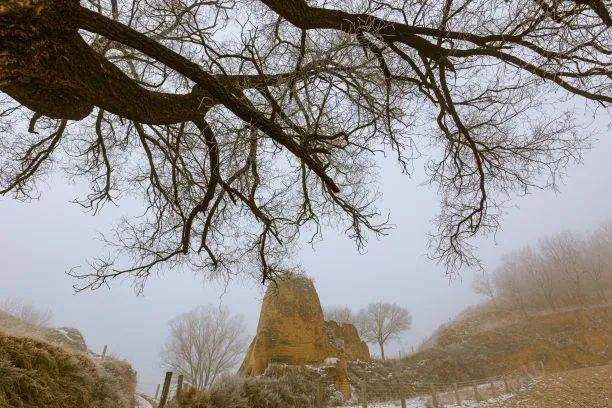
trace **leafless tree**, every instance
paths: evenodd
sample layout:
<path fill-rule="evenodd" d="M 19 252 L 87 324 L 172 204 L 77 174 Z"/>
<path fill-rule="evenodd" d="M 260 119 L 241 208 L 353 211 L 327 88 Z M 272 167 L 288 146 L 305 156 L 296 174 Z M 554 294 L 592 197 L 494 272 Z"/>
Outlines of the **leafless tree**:
<path fill-rule="evenodd" d="M 404 173 L 411 173 L 415 157 L 426 156 L 429 180 L 439 190 L 442 204 L 431 243 L 431 256 L 443 262 L 450 271 L 479 264 L 470 239 L 497 230 L 501 207 L 509 197 L 540 188 L 554 188 L 568 165 L 579 160 L 589 144 L 573 115 L 571 98 L 582 98 L 588 108 L 606 110 L 612 105 L 610 64 L 611 16 L 605 1 L 465 0 L 359 0 L 355 1 L 257 0 L 152 0 L 3 0 L 0 9 L 0 192 L 24 200 L 38 197 L 37 180 L 55 169 L 65 170 L 69 176 L 89 184 L 90 194 L 75 201 L 95 213 L 124 195 L 140 195 L 145 205 L 144 216 L 122 219 L 107 238 L 110 256 L 91 260 L 90 269 L 71 272 L 82 281 L 78 288 L 96 288 L 126 273 L 141 283 L 157 269 L 185 265 L 217 275 L 255 271 L 263 281 L 292 266 L 290 260 L 301 231 L 314 231 L 313 241 L 321 239 L 323 225 L 338 225 L 361 247 L 371 235 L 385 234 L 387 218 L 376 208 L 378 194 L 374 162 L 378 154 L 395 157 Z"/>
<path fill-rule="evenodd" d="M 585 289 L 587 277 L 587 270 L 584 259 L 585 250 L 583 238 L 577 234 L 569 232 L 564 232 L 555 235 L 543 238 L 541 244 L 541 249 L 549 264 L 560 272 L 559 277 L 564 280 L 563 285 L 569 298 L 571 303 L 583 306 L 587 304 Z"/>
<path fill-rule="evenodd" d="M 349 307 L 345 306 L 336 306 L 332 307 L 325 307 L 324 312 L 325 320 L 330 321 L 334 321 L 339 324 L 346 324 L 344 323 L 354 324 L 355 318 L 352 311 Z"/>
<path fill-rule="evenodd" d="M 557 309 L 557 304 L 560 300 L 558 294 L 560 285 L 558 272 L 552 264 L 538 252 L 528 245 L 517 252 L 513 255 L 517 258 L 518 267 L 529 286 L 529 294 L 532 304 L 539 304 L 544 303 L 554 311 Z"/>
<path fill-rule="evenodd" d="M 163 364 L 176 373 L 183 374 L 186 381 L 198 389 L 204 389 L 210 386 L 220 377 L 235 369 L 240 362 L 246 349 L 245 324 L 242 316 L 232 316 L 227 309 L 208 306 L 197 308 L 170 321 L 170 336 L 161 353 Z"/>
<path fill-rule="evenodd" d="M 380 345 L 381 359 L 385 359 L 384 345 L 391 341 L 397 339 L 400 334 L 410 329 L 412 321 L 412 317 L 408 310 L 396 304 L 380 302 L 370 304 L 364 309 L 360 311 L 355 320 L 360 336 L 366 342 Z"/>
<path fill-rule="evenodd" d="M 36 326 L 47 326 L 51 321 L 54 313 L 49 309 L 44 309 L 36 307 L 30 304 L 17 299 L 5 299 L 0 305 L 0 311 L 4 312 Z"/>
<path fill-rule="evenodd" d="M 596 303 L 608 304 L 608 294 L 612 289 L 612 224 L 604 223 L 585 238 L 579 234 L 567 232 L 543 238 L 538 248 L 528 246 L 507 255 L 498 269 L 495 270 L 494 279 L 495 290 L 506 305 L 516 307 L 526 313 L 531 309 L 536 310 L 547 308 L 554 311 L 561 307 L 581 307 Z"/>
<path fill-rule="evenodd" d="M 501 264 L 496 271 L 494 277 L 494 281 L 498 292 L 500 296 L 507 304 L 519 309 L 526 316 L 528 312 L 529 300 L 529 284 L 521 275 L 519 266 L 515 258 L 511 255 L 506 255 Z"/>
<path fill-rule="evenodd" d="M 590 278 L 592 291 L 596 293 L 603 304 L 608 302 L 607 290 L 612 288 L 612 223 L 605 223 L 589 236 L 588 243 L 588 249 L 585 258 L 587 261 L 587 272 Z"/>
<path fill-rule="evenodd" d="M 485 272 L 477 274 L 472 284 L 472 288 L 476 294 L 480 294 L 486 296 L 492 300 L 494 306 L 497 306 L 496 299 L 495 287 L 491 279 L 489 273 Z"/>

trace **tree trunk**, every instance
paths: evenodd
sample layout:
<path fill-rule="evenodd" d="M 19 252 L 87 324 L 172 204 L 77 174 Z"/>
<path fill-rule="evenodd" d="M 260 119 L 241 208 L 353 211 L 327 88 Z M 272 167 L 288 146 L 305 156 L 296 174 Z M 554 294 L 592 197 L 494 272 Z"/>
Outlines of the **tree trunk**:
<path fill-rule="evenodd" d="M 385 360 L 384 345 L 384 343 L 380 342 L 379 343 L 380 350 L 381 352 L 381 356 L 382 360 Z"/>

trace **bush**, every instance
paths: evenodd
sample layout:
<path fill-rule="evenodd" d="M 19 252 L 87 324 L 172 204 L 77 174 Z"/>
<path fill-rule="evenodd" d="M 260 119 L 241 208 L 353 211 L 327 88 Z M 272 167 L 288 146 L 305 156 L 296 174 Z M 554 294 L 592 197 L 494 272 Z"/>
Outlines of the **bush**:
<path fill-rule="evenodd" d="M 32 338 L 10 336 L 0 333 L 0 408 L 84 408 L 130 408 L 134 407 L 135 374 L 127 363 L 116 361 L 96 362 L 85 354 L 66 350 Z"/>
<path fill-rule="evenodd" d="M 310 408 L 314 406 L 316 391 L 316 372 L 309 373 L 306 369 L 294 367 L 270 366 L 264 376 L 251 378 L 231 377 L 218 381 L 215 385 L 205 392 L 190 391 L 185 393 L 180 405 L 176 404 L 168 407 L 195 408 L 284 408 L 288 407 L 299 408 Z M 323 389 L 322 398 L 326 399 L 331 395 L 333 390 Z"/>

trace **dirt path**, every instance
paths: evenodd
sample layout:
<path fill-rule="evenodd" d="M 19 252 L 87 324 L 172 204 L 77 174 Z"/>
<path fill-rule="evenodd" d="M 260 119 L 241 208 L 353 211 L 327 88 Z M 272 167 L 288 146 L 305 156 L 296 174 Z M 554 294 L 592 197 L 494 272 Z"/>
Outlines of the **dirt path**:
<path fill-rule="evenodd" d="M 136 395 L 136 407 L 134 408 L 153 408 L 153 406 L 145 399 L 141 396 L 140 395 Z"/>
<path fill-rule="evenodd" d="M 612 407 L 612 365 L 598 367 L 594 367 L 558 373 L 553 373 L 537 380 L 525 390 L 505 401 L 499 408 L 574 408 L 597 408 Z"/>

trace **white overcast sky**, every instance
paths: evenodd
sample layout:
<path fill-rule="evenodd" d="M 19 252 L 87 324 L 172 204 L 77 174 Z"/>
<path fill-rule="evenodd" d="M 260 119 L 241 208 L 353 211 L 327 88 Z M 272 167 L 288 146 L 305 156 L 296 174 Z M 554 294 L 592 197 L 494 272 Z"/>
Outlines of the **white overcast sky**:
<path fill-rule="evenodd" d="M 74 295 L 72 286 L 75 282 L 63 273 L 70 267 L 83 264 L 86 259 L 97 254 L 101 247 L 96 238 L 98 232 L 107 229 L 120 215 L 135 216 L 138 210 L 129 204 L 116 208 L 109 207 L 95 218 L 69 202 L 83 189 L 79 186 L 67 185 L 59 175 L 49 182 L 40 201 L 24 204 L 7 197 L 0 198 L 0 298 L 17 298 L 54 311 L 54 326 L 74 326 L 83 332 L 91 349 L 98 352 L 106 343 L 110 350 L 128 360 L 139 373 L 140 388 L 151 392 L 162 377 L 158 354 L 167 334 L 167 322 L 176 315 L 203 304 L 222 304 L 246 317 L 250 334 L 255 333 L 263 289 L 256 281 L 234 282 L 226 288 L 208 283 L 192 273 L 170 272 L 149 281 L 142 296 L 135 296 L 129 280 L 114 283 L 112 288 Z M 438 209 L 438 199 L 434 191 L 422 186 L 423 176 L 418 170 L 412 179 L 402 176 L 391 163 L 383 165 L 381 176 L 383 197 L 380 208 L 390 210 L 395 229 L 385 239 L 370 242 L 365 254 L 359 255 L 353 243 L 340 234 L 329 231 L 315 249 L 305 246 L 298 256 L 306 272 L 313 277 L 323 305 L 348 305 L 356 310 L 374 301 L 395 302 L 408 308 L 414 316 L 413 328 L 393 350 L 409 350 L 412 345 L 417 345 L 438 327 L 468 306 L 481 300 L 470 292 L 471 274 L 465 273 L 462 278 L 449 282 L 441 268 L 426 258 L 427 233 L 431 231 L 430 222 Z M 502 254 L 538 240 L 540 236 L 568 229 L 582 231 L 591 229 L 604 220 L 612 219 L 612 138 L 604 120 L 599 123 L 600 139 L 585 157 L 585 164 L 570 168 L 560 193 L 538 192 L 515 201 L 516 207 L 508 210 L 495 241 L 492 237 L 482 240 L 479 253 L 488 268 L 494 268 Z"/>

